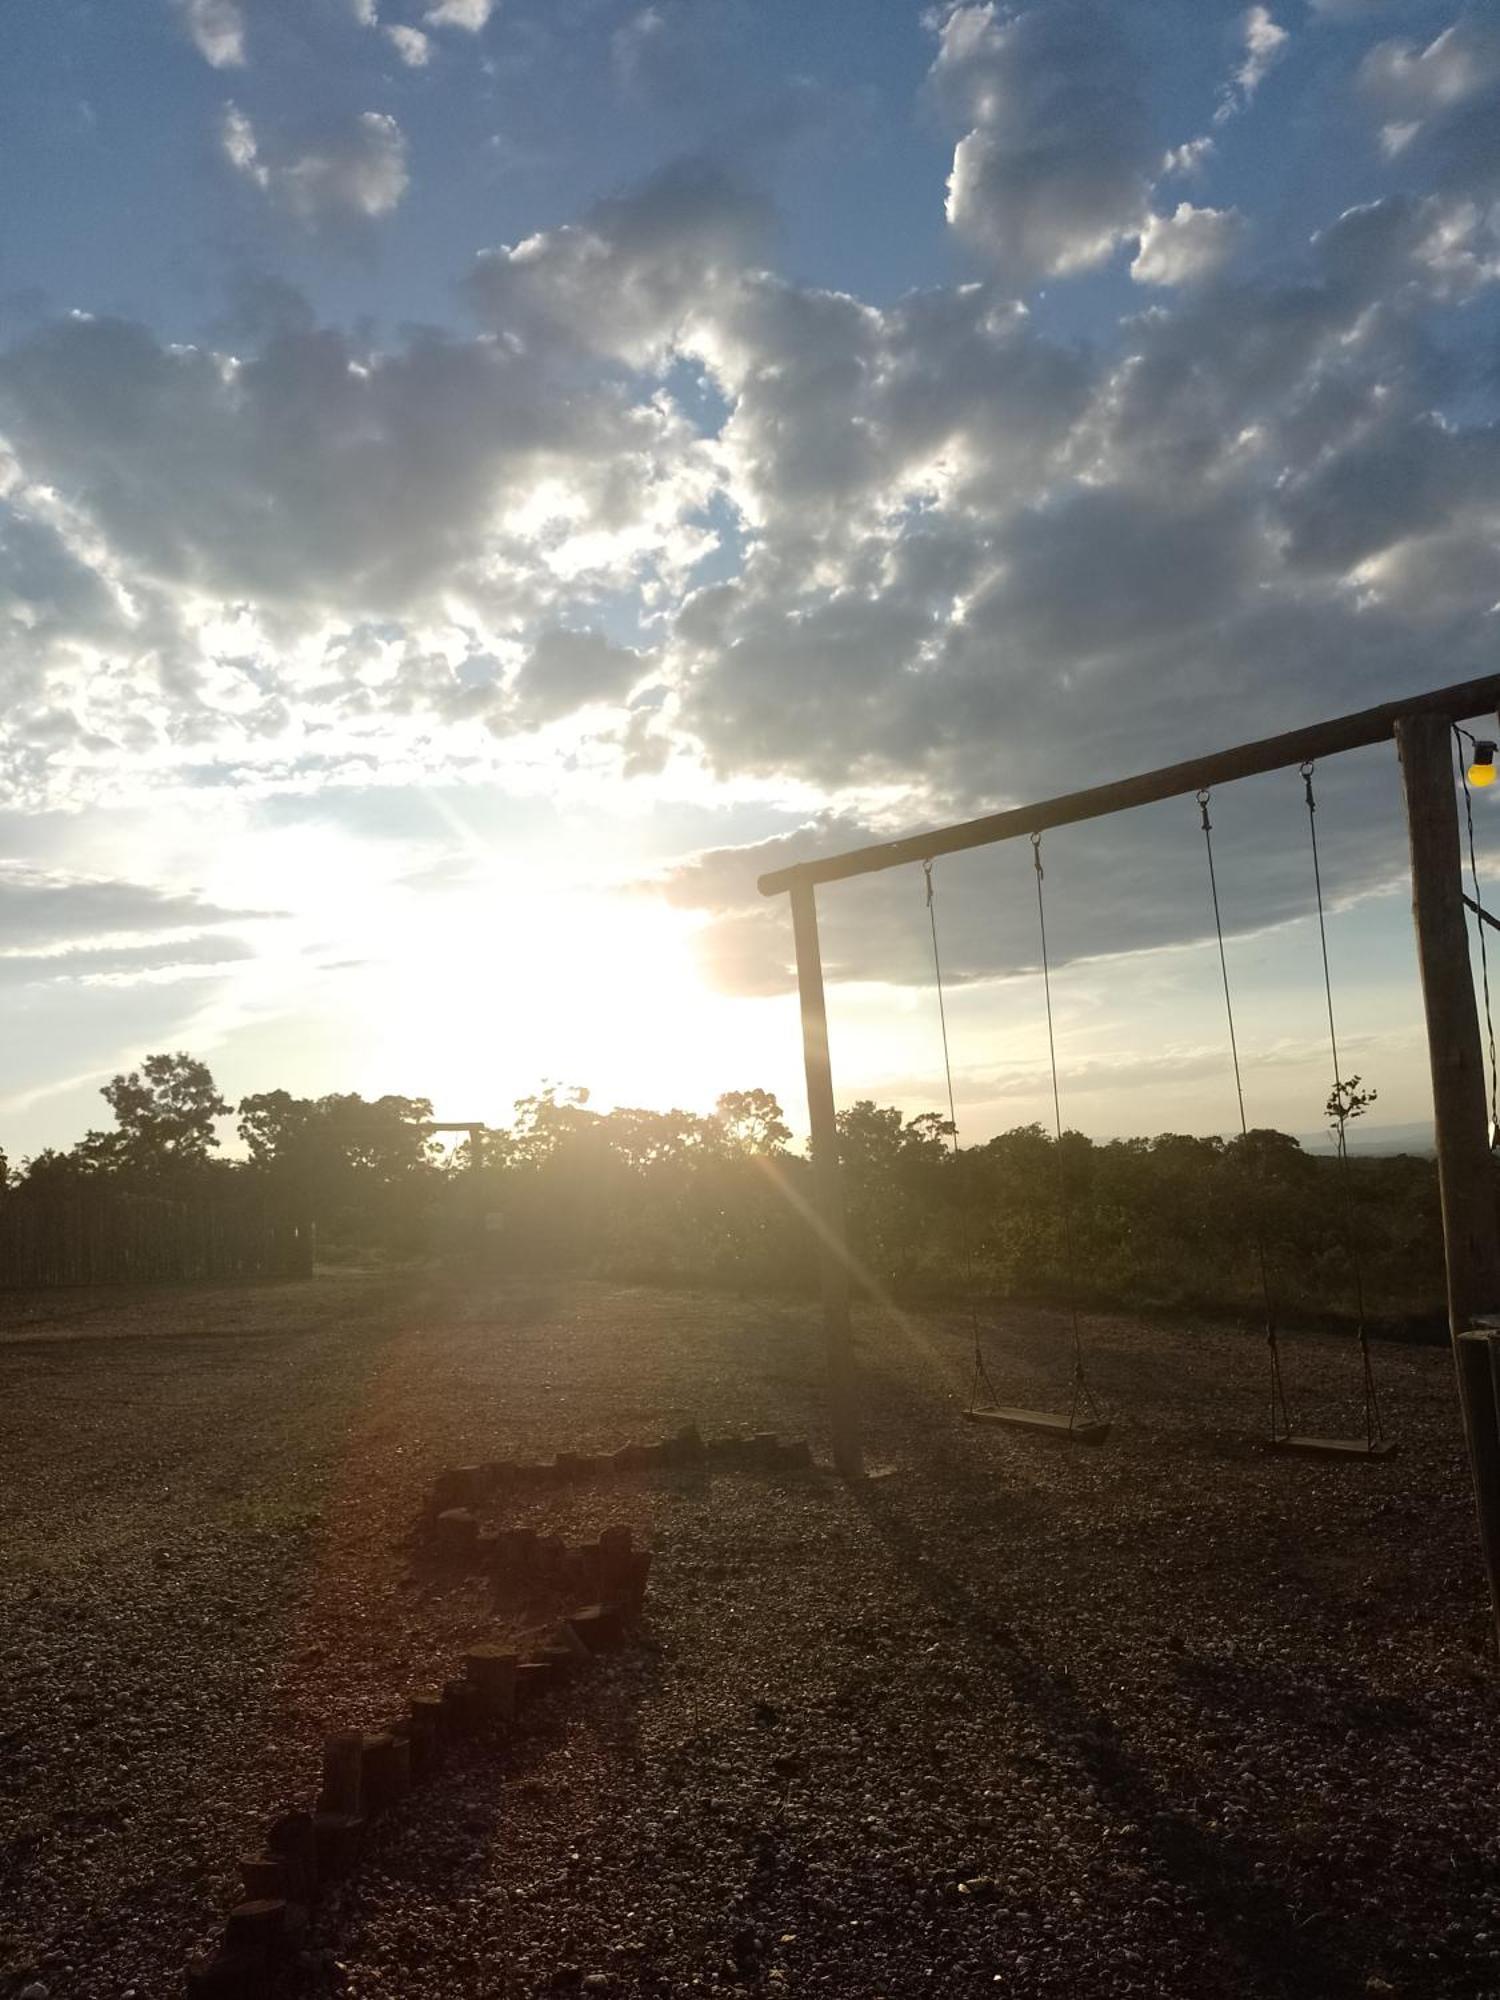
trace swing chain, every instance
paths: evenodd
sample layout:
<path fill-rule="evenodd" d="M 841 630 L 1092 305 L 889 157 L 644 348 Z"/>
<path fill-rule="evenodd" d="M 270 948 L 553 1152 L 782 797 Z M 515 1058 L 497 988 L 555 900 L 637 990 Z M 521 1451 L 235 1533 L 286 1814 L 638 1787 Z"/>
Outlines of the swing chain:
<path fill-rule="evenodd" d="M 960 1156 L 955 1097 L 947 1024 L 943 973 L 937 926 L 932 859 L 923 859 L 925 905 L 929 920 L 949 1119 L 949 1132 L 959 1208 L 960 1247 L 970 1322 L 973 1367 L 969 1403 L 970 1410 L 977 1408 L 980 1389 L 984 1390 L 992 1407 L 999 1402 L 985 1368 L 977 1302 L 977 1280 L 964 1187 L 959 1183 Z"/>
<path fill-rule="evenodd" d="M 1100 1414 L 1086 1377 L 1078 1306 L 1072 1204 L 1063 1156 L 1063 1130 L 1060 1106 L 1060 1090 L 1050 983 L 1050 970 L 1043 886 L 1045 875 L 1041 854 L 1041 831 L 1032 831 L 1031 838 L 1036 886 L 1037 907 L 1057 1151 L 1056 1155 L 1063 1236 L 1064 1260 L 1074 1361 L 1069 1430 L 1076 1426 L 1080 1404 L 1095 1421 Z"/>
<path fill-rule="evenodd" d="M 1347 1143 L 1347 1123 L 1351 1112 L 1340 1065 L 1316 822 L 1316 801 L 1313 788 L 1313 759 L 1301 765 L 1308 821 L 1334 1083 L 1330 1106 L 1335 1123 L 1344 1246 L 1354 1290 L 1362 1371 L 1363 1393 L 1367 1442 L 1372 1446 L 1383 1439 L 1383 1422 L 1370 1351 L 1361 1247 L 1356 1233 L 1351 1164 Z"/>
<path fill-rule="evenodd" d="M 1206 855 L 1228 1033 L 1242 1141 L 1249 1136 L 1236 1027 L 1216 874 L 1209 806 L 1211 794 L 1206 787 L 1196 793 Z M 1265 1334 L 1270 1370 L 1270 1437 L 1274 1444 L 1280 1434 L 1292 1430 L 1281 1371 L 1278 1339 L 1259 1198 L 1255 1206 L 1255 1252 L 1265 1320 Z"/>

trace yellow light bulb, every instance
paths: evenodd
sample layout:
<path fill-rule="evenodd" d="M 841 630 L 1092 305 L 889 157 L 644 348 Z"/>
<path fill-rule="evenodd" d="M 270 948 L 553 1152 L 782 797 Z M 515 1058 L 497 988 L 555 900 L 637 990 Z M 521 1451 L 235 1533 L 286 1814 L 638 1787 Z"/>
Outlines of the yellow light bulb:
<path fill-rule="evenodd" d="M 1467 778 L 1470 785 L 1476 788 L 1485 788 L 1493 784 L 1496 778 L 1496 768 L 1495 764 L 1496 744 L 1489 741 L 1475 742 L 1473 759 L 1467 769 Z"/>

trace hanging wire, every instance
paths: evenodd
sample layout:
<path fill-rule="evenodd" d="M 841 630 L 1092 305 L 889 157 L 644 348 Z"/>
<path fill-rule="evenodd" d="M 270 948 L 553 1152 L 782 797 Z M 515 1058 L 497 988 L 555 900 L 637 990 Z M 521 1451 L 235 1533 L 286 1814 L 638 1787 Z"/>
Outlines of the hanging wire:
<path fill-rule="evenodd" d="M 976 1297 L 977 1285 L 965 1193 L 960 1176 L 960 1148 L 946 1012 L 944 982 L 937 926 L 932 860 L 923 860 L 925 899 L 929 922 L 949 1114 L 949 1131 L 959 1207 L 961 1256 L 969 1311 L 973 1364 L 968 1409 L 975 1409 L 981 1387 L 994 1407 L 997 1400 L 985 1366 Z"/>
<path fill-rule="evenodd" d="M 1062 1153 L 1063 1135 L 1048 952 L 1040 832 L 1031 833 L 1035 879 L 1053 1102 L 1064 1253 L 1074 1363 L 1069 1419 L 1070 1430 L 1076 1426 L 1080 1406 L 1086 1409 L 1090 1418 L 1097 1420 L 1099 1412 L 1086 1378 L 1077 1301 L 1076 1267 L 1074 1254 L 1072 1204 Z"/>
<path fill-rule="evenodd" d="M 1242 1140 L 1249 1137 L 1225 942 L 1217 884 L 1210 813 L 1210 792 L 1204 788 L 1196 794 L 1205 846 L 1226 1017 Z M 1272 1442 L 1292 1429 L 1285 1396 L 1263 1230 L 1258 1200 L 1256 1206 L 1254 1242 L 1265 1320 L 1265 1332 L 1270 1368 L 1270 1434 Z"/>
<path fill-rule="evenodd" d="M 1348 1116 L 1337 1039 L 1316 821 L 1316 803 L 1313 785 L 1314 762 L 1310 759 L 1301 765 L 1309 830 L 1334 1082 L 1330 1105 L 1335 1122 L 1345 1250 L 1354 1289 L 1362 1370 L 1364 1409 L 1367 1442 L 1373 1445 L 1383 1437 L 1383 1424 L 1370 1353 L 1364 1291 L 1362 1262 L 1354 1225 L 1353 1195 L 1346 1129 Z"/>
<path fill-rule="evenodd" d="M 1497 1064 L 1496 1046 L 1487 951 L 1485 914 L 1478 870 L 1471 790 L 1462 738 L 1475 745 L 1476 738 L 1455 723 L 1453 731 L 1461 774 L 1476 931 L 1479 948 L 1483 1002 L 1487 1035 L 1490 1084 L 1489 1138 L 1492 1151 L 1500 1138 L 1500 1068 Z"/>

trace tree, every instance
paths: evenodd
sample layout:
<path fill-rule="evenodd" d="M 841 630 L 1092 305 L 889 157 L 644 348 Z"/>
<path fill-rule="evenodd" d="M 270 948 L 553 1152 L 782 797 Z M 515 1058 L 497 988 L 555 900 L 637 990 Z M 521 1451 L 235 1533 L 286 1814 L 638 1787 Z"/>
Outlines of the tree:
<path fill-rule="evenodd" d="M 715 1116 L 727 1144 L 736 1151 L 757 1156 L 774 1156 L 784 1151 L 792 1135 L 778 1100 L 773 1093 L 759 1088 L 722 1093 L 716 1100 Z"/>
<path fill-rule="evenodd" d="M 100 1090 L 118 1122 L 115 1132 L 89 1131 L 75 1152 L 85 1171 L 113 1173 L 124 1172 L 158 1177 L 177 1170 L 202 1168 L 219 1144 L 214 1123 L 231 1109 L 218 1090 L 208 1065 L 183 1052 L 147 1056 L 139 1070 L 116 1075 Z"/>
<path fill-rule="evenodd" d="M 297 1098 L 281 1089 L 250 1096 L 240 1102 L 238 1129 L 254 1168 L 320 1226 L 355 1233 L 372 1229 L 410 1241 L 423 1223 L 418 1196 L 434 1166 L 432 1145 L 424 1127 L 433 1118 L 430 1100 L 389 1094 L 371 1102 L 356 1093 L 330 1095 L 314 1100 Z"/>

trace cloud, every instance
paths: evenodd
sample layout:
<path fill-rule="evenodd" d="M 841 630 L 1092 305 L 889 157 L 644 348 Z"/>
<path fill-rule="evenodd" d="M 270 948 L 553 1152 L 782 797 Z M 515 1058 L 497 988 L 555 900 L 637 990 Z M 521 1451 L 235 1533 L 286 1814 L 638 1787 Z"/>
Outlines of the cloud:
<path fill-rule="evenodd" d="M 476 34 L 485 28 L 494 10 L 495 0 L 440 0 L 440 4 L 430 9 L 423 17 L 430 26 L 441 28 L 452 28 Z"/>
<path fill-rule="evenodd" d="M 357 605 L 365 618 L 422 602 L 431 592 L 454 589 L 487 548 L 495 565 L 506 540 L 502 517 L 551 485 L 568 530 L 607 525 L 649 478 L 651 453 L 672 435 L 659 411 L 633 408 L 617 391 L 550 395 L 543 368 L 499 343 L 414 336 L 409 346 L 371 354 L 333 330 L 297 328 L 274 333 L 259 352 L 237 358 L 185 344 L 166 345 L 131 321 L 78 318 L 52 324 L 0 358 L 0 413 L 31 478 L 63 494 L 132 576 L 208 599 L 243 598 L 300 623 Z M 555 536 L 544 519 L 515 542 L 516 557 Z M 504 571 L 494 566 L 469 580 L 479 592 L 500 588 Z"/>
<path fill-rule="evenodd" d="M 405 25 L 395 24 L 386 27 L 384 31 L 403 64 L 410 68 L 426 67 L 430 59 L 431 47 L 429 38 L 421 30 Z"/>
<path fill-rule="evenodd" d="M 1283 54 L 1289 38 L 1286 30 L 1277 23 L 1266 6 L 1258 4 L 1247 9 L 1240 22 L 1243 51 L 1242 60 L 1223 96 L 1215 117 L 1215 123 L 1222 123 L 1248 106 L 1272 68 Z"/>
<path fill-rule="evenodd" d="M 1359 89 L 1394 119 L 1419 121 L 1462 104 L 1500 81 L 1500 23 L 1476 10 L 1462 15 L 1424 47 L 1404 38 L 1378 43 L 1363 59 L 1358 75 Z"/>
<path fill-rule="evenodd" d="M 650 665 L 635 650 L 613 644 L 598 632 L 550 628 L 539 635 L 516 679 L 508 719 L 515 726 L 535 728 L 592 704 L 618 704 Z"/>
<path fill-rule="evenodd" d="M 176 940 L 166 939 L 139 944 L 83 947 L 43 953 L 11 952 L 0 954 L 0 987 L 69 981 L 106 981 L 120 983 L 180 972 L 199 973 L 254 958 L 253 949 L 242 941 L 206 935 Z"/>
<path fill-rule="evenodd" d="M 1358 73 L 1358 90 L 1383 120 L 1380 129 L 1381 150 L 1399 163 L 1410 183 L 1467 195 L 1477 203 L 1476 218 L 1487 235 L 1491 258 L 1500 252 L 1500 228 L 1491 207 L 1500 197 L 1500 23 L 1491 9 L 1470 8 L 1426 46 L 1399 39 L 1380 43 L 1367 54 Z"/>
<path fill-rule="evenodd" d="M 597 203 L 582 220 L 479 255 L 468 281 L 468 295 L 485 322 L 538 346 L 558 340 L 645 364 L 679 334 L 685 321 L 708 304 L 716 288 L 731 280 L 766 247 L 770 225 L 769 207 L 713 163 L 691 158 L 668 165 L 633 193 Z"/>
<path fill-rule="evenodd" d="M 245 62 L 245 25 L 243 13 L 236 0 L 176 0 L 178 10 L 195 45 L 205 60 L 215 68 L 241 67 Z"/>
<path fill-rule="evenodd" d="M 0 930 L 9 948 L 62 947 L 133 932 L 166 932 L 211 924 L 224 924 L 275 914 L 221 907 L 192 893 L 175 893 L 142 884 L 107 878 L 85 878 L 0 860 Z"/>
<path fill-rule="evenodd" d="M 1244 218 L 1237 209 L 1215 210 L 1182 202 L 1170 216 L 1150 215 L 1129 272 L 1136 283 L 1163 286 L 1193 284 L 1216 274 L 1232 256 L 1244 229 Z"/>
<path fill-rule="evenodd" d="M 356 219 L 375 220 L 393 212 L 408 187 L 407 142 L 396 120 L 387 113 L 367 111 L 303 144 L 267 148 L 247 114 L 231 103 L 224 110 L 220 135 L 222 152 L 234 170 L 305 226 Z"/>
<path fill-rule="evenodd" d="M 1050 0 L 1049 4 L 1011 13 L 993 4 L 953 6 L 942 19 L 929 87 L 951 123 L 965 130 L 955 149 L 946 210 L 950 224 L 1017 285 L 1085 269 L 1104 261 L 1121 237 L 1138 232 L 1146 208 L 1151 174 L 1161 158 L 1145 107 L 1139 64 L 1110 11 L 1090 0 Z"/>

